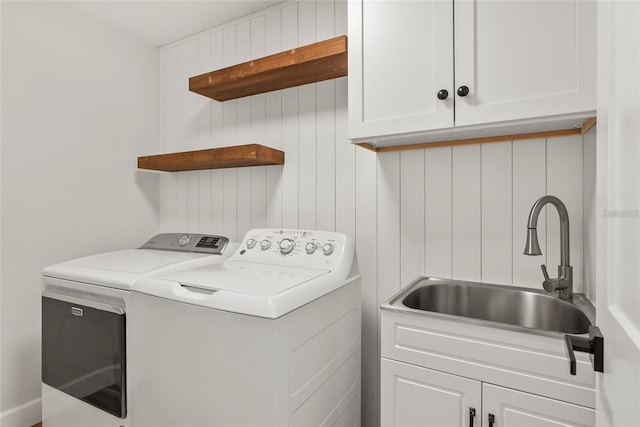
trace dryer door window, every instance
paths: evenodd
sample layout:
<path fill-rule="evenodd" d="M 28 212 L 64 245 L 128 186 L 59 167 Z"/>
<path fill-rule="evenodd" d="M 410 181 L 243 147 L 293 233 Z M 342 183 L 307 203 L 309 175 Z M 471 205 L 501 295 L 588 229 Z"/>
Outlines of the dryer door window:
<path fill-rule="evenodd" d="M 60 299 L 42 296 L 42 381 L 53 387 L 120 418 L 126 417 L 125 374 L 125 317 L 124 310 L 105 305 L 104 309 L 98 309 L 102 304 L 88 302 L 84 305 L 73 301 L 78 299 L 60 295 Z"/>

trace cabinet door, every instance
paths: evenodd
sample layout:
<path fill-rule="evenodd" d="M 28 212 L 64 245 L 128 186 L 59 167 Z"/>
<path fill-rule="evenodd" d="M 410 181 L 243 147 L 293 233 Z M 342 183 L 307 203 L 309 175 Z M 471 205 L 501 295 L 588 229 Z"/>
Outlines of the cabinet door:
<path fill-rule="evenodd" d="M 349 0 L 349 77 L 349 138 L 354 139 L 435 129 L 453 126 L 453 6 L 451 2 L 438 1 L 392 0 Z M 442 88 L 448 92 L 448 97 L 442 101 L 436 95 Z"/>
<path fill-rule="evenodd" d="M 464 97 L 455 94 L 455 125 L 459 126 L 591 111 L 596 110 L 596 3 L 589 0 L 543 0 L 537 1 L 455 0 L 455 87 L 468 86 L 469 94 Z"/>
<path fill-rule="evenodd" d="M 490 415 L 494 416 L 494 426 L 511 427 L 527 426 L 532 427 L 555 426 L 595 426 L 595 413 L 593 409 L 509 389 L 483 383 L 483 410 L 482 427 L 490 427 L 489 419 Z"/>
<path fill-rule="evenodd" d="M 428 426 L 440 427 L 447 426 L 465 426 L 480 425 L 481 415 L 481 383 L 478 381 L 398 362 L 382 358 L 381 363 L 381 425 L 401 427 Z M 470 414 L 470 409 L 475 410 L 475 417 Z"/>

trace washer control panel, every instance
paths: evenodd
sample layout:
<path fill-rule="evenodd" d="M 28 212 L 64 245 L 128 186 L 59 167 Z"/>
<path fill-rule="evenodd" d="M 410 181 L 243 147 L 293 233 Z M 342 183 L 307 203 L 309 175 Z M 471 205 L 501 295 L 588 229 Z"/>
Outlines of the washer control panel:
<path fill-rule="evenodd" d="M 146 242 L 140 249 L 149 249 L 166 250 L 190 252 L 197 252 L 220 255 L 224 253 L 229 241 L 226 237 L 214 235 L 195 234 L 185 233 L 163 233 L 155 236 Z"/>
<path fill-rule="evenodd" d="M 337 263 L 345 247 L 347 238 L 343 233 L 309 230 L 281 229 L 254 229 L 247 233 L 232 258 L 234 260 L 309 267 L 327 268 L 327 264 Z"/>

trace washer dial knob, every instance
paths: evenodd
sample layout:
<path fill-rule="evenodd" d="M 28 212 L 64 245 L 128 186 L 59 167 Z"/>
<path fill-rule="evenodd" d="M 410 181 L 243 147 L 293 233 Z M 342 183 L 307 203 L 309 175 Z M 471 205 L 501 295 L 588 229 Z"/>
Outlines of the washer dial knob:
<path fill-rule="evenodd" d="M 317 248 L 315 242 L 310 242 L 305 245 L 305 249 L 307 254 L 313 254 Z"/>
<path fill-rule="evenodd" d="M 177 242 L 179 246 L 183 246 L 187 245 L 190 241 L 191 240 L 191 236 L 188 234 L 184 234 L 178 238 Z"/>
<path fill-rule="evenodd" d="M 327 243 L 322 246 L 323 253 L 328 256 L 329 254 L 330 256 L 333 252 L 334 248 L 333 244 L 329 243 Z"/>
<path fill-rule="evenodd" d="M 289 239 L 283 239 L 279 244 L 280 252 L 283 254 L 288 254 L 293 250 L 295 246 L 295 242 L 293 240 Z"/>
<path fill-rule="evenodd" d="M 271 242 L 270 241 L 265 239 L 261 241 L 260 246 L 262 250 L 267 250 L 271 246 Z"/>
<path fill-rule="evenodd" d="M 247 248 L 251 249 L 251 248 L 255 247 L 255 246 L 257 242 L 254 238 L 249 238 L 246 243 Z"/>

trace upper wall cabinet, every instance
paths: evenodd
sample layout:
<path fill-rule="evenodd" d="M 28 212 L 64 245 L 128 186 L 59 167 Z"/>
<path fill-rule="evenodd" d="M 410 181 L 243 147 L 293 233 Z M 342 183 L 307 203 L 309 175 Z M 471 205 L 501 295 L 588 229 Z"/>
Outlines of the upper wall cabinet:
<path fill-rule="evenodd" d="M 361 0 L 349 2 L 349 130 L 351 139 L 377 146 L 394 145 L 563 129 L 579 126 L 589 117 L 595 115 L 596 53 L 596 5 L 594 1 L 575 0 L 559 1 L 498 1 L 494 0 L 412 1 L 390 1 Z"/>

